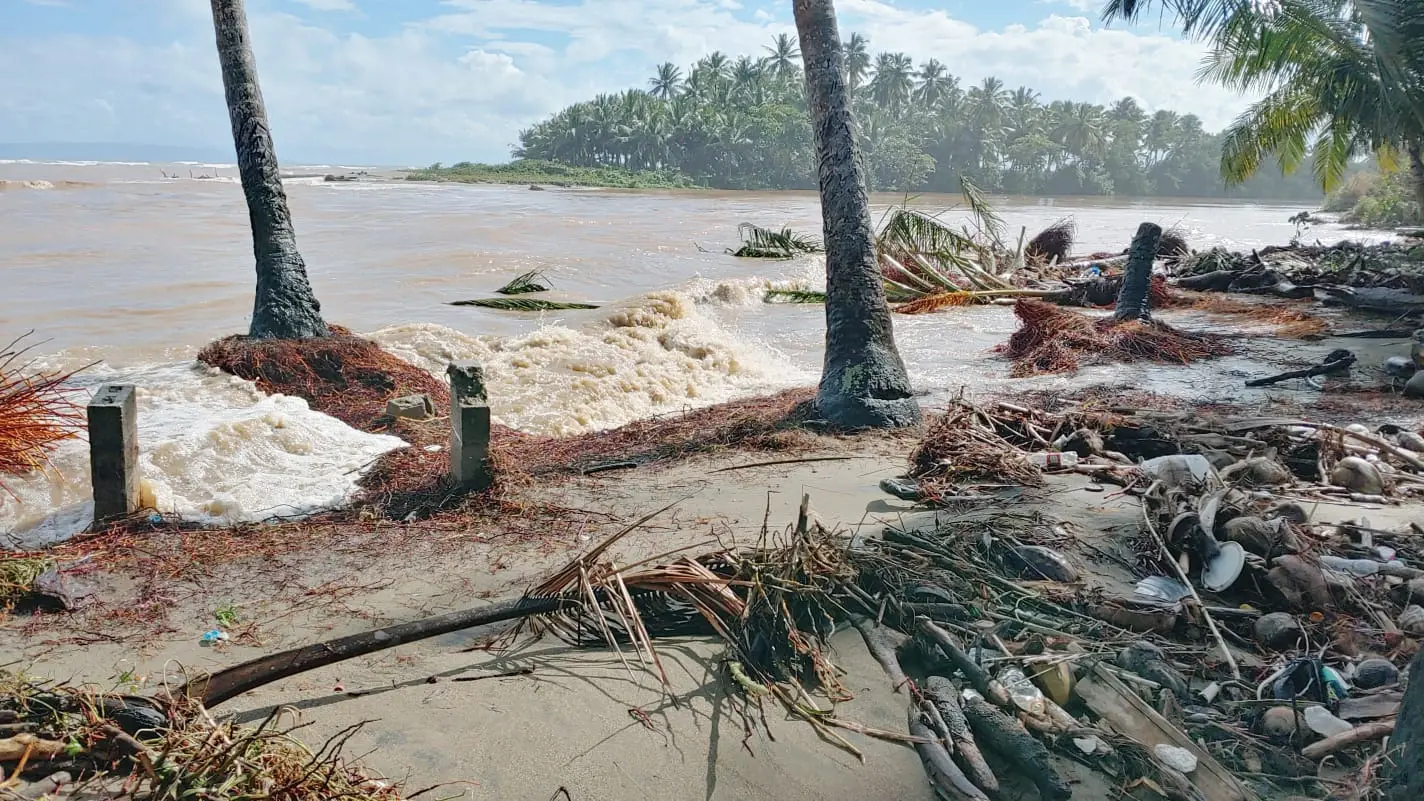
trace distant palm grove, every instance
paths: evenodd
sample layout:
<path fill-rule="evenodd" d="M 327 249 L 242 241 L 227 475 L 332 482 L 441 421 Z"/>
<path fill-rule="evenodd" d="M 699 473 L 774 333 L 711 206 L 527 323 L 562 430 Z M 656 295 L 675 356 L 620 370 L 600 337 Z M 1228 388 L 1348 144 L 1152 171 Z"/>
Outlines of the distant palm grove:
<path fill-rule="evenodd" d="M 873 190 L 957 192 L 963 174 L 988 191 L 1018 194 L 1105 195 L 1319 199 L 1321 192 L 1307 167 L 1287 177 L 1269 166 L 1243 184 L 1227 188 L 1221 177 L 1222 135 L 1206 132 L 1197 116 L 1160 110 L 1150 114 L 1129 97 L 1107 106 L 1057 100 L 1044 104 L 1031 88 L 1009 89 L 993 76 L 967 88 L 936 59 L 916 66 L 905 53 L 870 54 L 867 39 L 856 33 L 845 44 L 863 154 Z M 743 189 L 807 189 L 816 186 L 813 147 L 796 38 L 781 34 L 758 56 L 712 53 L 685 70 L 669 62 L 659 66 L 648 85 L 574 104 L 521 132 L 514 156 L 586 167 L 604 166 L 679 174 L 702 186 Z"/>

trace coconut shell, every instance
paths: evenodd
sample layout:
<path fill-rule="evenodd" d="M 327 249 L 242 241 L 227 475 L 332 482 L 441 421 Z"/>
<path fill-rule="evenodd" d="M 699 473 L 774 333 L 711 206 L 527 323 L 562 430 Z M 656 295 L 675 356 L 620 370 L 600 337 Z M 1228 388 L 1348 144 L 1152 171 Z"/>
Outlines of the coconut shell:
<path fill-rule="evenodd" d="M 1292 615 L 1282 612 L 1273 612 L 1263 616 L 1256 621 L 1254 627 L 1254 635 L 1257 643 L 1268 649 L 1280 651 L 1290 649 L 1298 643 L 1302 630 L 1298 622 Z"/>
<path fill-rule="evenodd" d="M 1063 555 L 1051 549 L 1039 546 L 1017 546 L 1005 554 L 1005 566 L 1018 572 L 1020 577 L 1031 580 L 1047 580 L 1063 582 L 1076 582 L 1079 577 L 1079 572 Z"/>
<path fill-rule="evenodd" d="M 1302 727 L 1303 722 L 1298 714 L 1293 708 L 1283 706 L 1269 708 L 1263 712 L 1258 722 L 1261 732 L 1268 737 L 1276 741 L 1285 741 L 1294 737 Z"/>
<path fill-rule="evenodd" d="M 1276 558 L 1266 576 L 1267 581 L 1280 593 L 1293 608 L 1305 611 L 1323 610 L 1330 607 L 1333 600 L 1321 569 L 1294 555 L 1288 555 Z"/>
<path fill-rule="evenodd" d="M 1383 476 L 1375 466 L 1363 458 L 1351 456 L 1340 460 L 1331 474 L 1331 483 L 1361 494 L 1378 495 L 1384 492 Z"/>
<path fill-rule="evenodd" d="M 1371 657 L 1363 660 L 1357 665 L 1353 682 L 1354 686 L 1360 689 L 1373 689 L 1398 683 L 1399 677 L 1399 671 L 1392 663 L 1385 659 L 1378 657 Z"/>
<path fill-rule="evenodd" d="M 1305 524 L 1309 518 L 1309 514 L 1303 506 L 1294 502 L 1281 502 L 1270 507 L 1264 515 L 1268 518 L 1282 518 L 1296 524 Z"/>
<path fill-rule="evenodd" d="M 1234 476 L 1243 483 L 1255 486 L 1276 486 L 1290 483 L 1293 479 L 1292 473 L 1283 465 L 1273 459 L 1265 457 L 1254 457 L 1239 463 L 1240 467 L 1235 469 Z"/>

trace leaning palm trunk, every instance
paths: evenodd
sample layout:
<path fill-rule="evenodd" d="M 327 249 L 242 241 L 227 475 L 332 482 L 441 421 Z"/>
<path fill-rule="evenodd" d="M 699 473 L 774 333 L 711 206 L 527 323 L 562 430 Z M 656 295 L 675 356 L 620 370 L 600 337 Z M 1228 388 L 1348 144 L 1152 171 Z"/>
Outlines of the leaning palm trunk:
<path fill-rule="evenodd" d="M 1150 286 L 1152 269 L 1162 233 L 1161 226 L 1145 221 L 1139 227 L 1132 241 L 1122 284 L 1118 297 L 1114 317 L 1117 321 L 1150 320 Z"/>
<path fill-rule="evenodd" d="M 907 372 L 894 341 L 891 320 L 876 255 L 865 177 L 856 149 L 853 118 L 848 99 L 844 61 L 832 0 L 794 0 L 793 7 L 805 67 L 808 99 L 815 135 L 827 265 L 826 344 L 824 367 L 817 398 L 819 413 L 832 424 L 843 427 L 897 427 L 919 422 L 920 410 L 911 393 Z"/>
<path fill-rule="evenodd" d="M 243 0 L 211 0 L 216 41 L 236 152 L 237 165 L 249 213 L 256 263 L 257 283 L 249 336 L 255 339 L 301 339 L 325 336 L 330 334 L 308 280 L 304 262 L 296 246 L 295 235 L 279 171 L 253 56 Z"/>

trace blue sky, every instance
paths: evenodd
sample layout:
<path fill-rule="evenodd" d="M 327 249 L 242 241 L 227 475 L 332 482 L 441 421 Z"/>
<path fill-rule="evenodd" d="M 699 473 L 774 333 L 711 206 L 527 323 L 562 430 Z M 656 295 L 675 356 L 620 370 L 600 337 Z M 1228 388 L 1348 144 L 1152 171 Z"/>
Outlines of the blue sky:
<path fill-rule="evenodd" d="M 795 33 L 787 0 L 247 0 L 262 83 L 280 156 L 286 161 L 404 165 L 457 160 L 504 160 L 520 129 L 573 101 L 631 86 L 644 86 L 655 65 L 667 59 L 684 65 L 713 50 L 755 54 L 779 32 Z M 218 149 L 230 147 L 207 0 L 0 0 L 0 137 L 11 142 L 136 142 Z M 1166 108 L 1200 115 L 1210 130 L 1224 126 L 1247 102 L 1225 89 L 1199 86 L 1192 77 L 1202 49 L 1159 24 L 1105 28 L 1097 22 L 1102 0 L 836 0 L 842 32 L 867 34 L 873 50 L 905 51 L 918 61 L 936 57 L 968 83 L 996 74 L 1010 86 L 1028 85 L 1046 98 L 1105 102 L 1131 95 L 1149 109 Z"/>

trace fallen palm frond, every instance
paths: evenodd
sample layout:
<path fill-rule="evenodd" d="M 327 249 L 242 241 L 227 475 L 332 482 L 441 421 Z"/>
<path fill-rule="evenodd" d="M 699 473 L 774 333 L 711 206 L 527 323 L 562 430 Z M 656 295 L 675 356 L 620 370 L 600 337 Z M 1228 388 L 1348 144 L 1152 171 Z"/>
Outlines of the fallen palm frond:
<path fill-rule="evenodd" d="M 47 454 L 58 444 L 79 434 L 85 425 L 84 409 L 73 400 L 73 388 L 68 385 L 73 373 L 50 372 L 26 373 L 29 364 L 21 361 L 30 348 L 18 346 L 27 334 L 0 348 L 0 474 L 22 474 L 41 468 L 46 462 Z"/>
<path fill-rule="evenodd" d="M 877 250 L 888 299 L 892 301 L 911 301 L 930 295 L 952 292 L 1014 289 L 1014 285 L 1003 276 L 1023 267 L 1023 243 L 1011 245 L 1006 242 L 1002 221 L 977 187 L 965 177 L 960 183 L 969 220 L 956 229 L 935 216 L 903 206 L 891 210 L 877 237 Z"/>
<path fill-rule="evenodd" d="M 1024 252 L 1027 261 L 1043 265 L 1066 262 L 1074 244 L 1076 232 L 1076 224 L 1070 219 L 1066 218 L 1055 223 L 1034 236 L 1025 247 Z"/>
<path fill-rule="evenodd" d="M 800 234 L 787 227 L 777 230 L 766 229 L 749 223 L 743 223 L 738 226 L 738 232 L 743 244 L 736 250 L 727 250 L 732 256 L 748 258 L 770 258 L 789 259 L 798 254 L 822 252 L 823 246 L 815 238 Z"/>
<path fill-rule="evenodd" d="M 499 289 L 495 290 L 498 294 L 507 295 L 513 295 L 542 292 L 552 290 L 552 285 L 542 271 L 535 269 L 522 274 L 516 277 Z"/>
<path fill-rule="evenodd" d="M 1009 339 L 1003 353 L 1014 362 L 1013 375 L 1020 376 L 1076 370 L 1083 363 L 1152 361 L 1162 363 L 1184 364 L 1233 352 L 1226 339 L 1215 335 L 1182 331 L 1158 322 L 1144 321 L 1116 322 L 1110 318 L 1094 319 L 1038 300 L 1020 299 L 1013 308 L 1021 326 Z"/>
<path fill-rule="evenodd" d="M 960 398 L 928 427 L 922 440 L 910 455 L 910 475 L 919 481 L 922 490 L 931 498 L 947 489 L 977 482 L 1012 483 L 1032 486 L 1041 483 L 1040 471 L 1025 459 L 1020 449 L 1003 437 L 987 414 Z"/>
<path fill-rule="evenodd" d="M 342 756 L 342 749 L 364 724 L 349 726 L 315 751 L 294 737 L 301 724 L 284 725 L 289 712 L 279 709 L 255 728 L 217 722 L 199 706 L 182 699 L 171 704 L 0 674 L 0 710 L 8 710 L 16 734 L 0 741 L 0 760 L 12 768 L 7 779 L 40 781 L 62 769 L 76 783 L 65 791 L 78 797 L 126 797 L 141 801 L 202 798 L 214 801 L 330 801 L 399 801 L 404 795 L 399 786 L 365 772 Z"/>
<path fill-rule="evenodd" d="M 764 302 L 773 303 L 823 304 L 826 300 L 826 293 L 822 291 L 790 289 L 772 289 L 767 291 L 764 297 Z"/>
<path fill-rule="evenodd" d="M 517 297 L 513 298 L 482 298 L 448 302 L 454 306 L 470 306 L 511 311 L 580 310 L 597 309 L 599 305 L 580 302 L 564 301 L 555 301 L 543 299 Z"/>
<path fill-rule="evenodd" d="M 1061 290 L 1003 289 L 999 290 L 957 291 L 939 293 L 894 306 L 893 312 L 912 315 L 930 313 L 945 308 L 990 303 L 1002 298 L 1030 297 L 1043 298 L 1060 296 L 1064 294 Z"/>
<path fill-rule="evenodd" d="M 36 580 L 55 565 L 50 559 L 30 557 L 0 557 L 0 610 L 4 610 L 34 591 Z"/>

